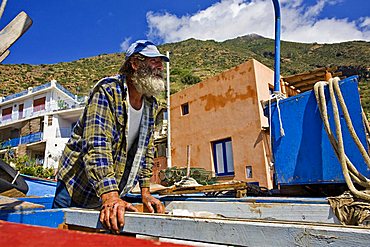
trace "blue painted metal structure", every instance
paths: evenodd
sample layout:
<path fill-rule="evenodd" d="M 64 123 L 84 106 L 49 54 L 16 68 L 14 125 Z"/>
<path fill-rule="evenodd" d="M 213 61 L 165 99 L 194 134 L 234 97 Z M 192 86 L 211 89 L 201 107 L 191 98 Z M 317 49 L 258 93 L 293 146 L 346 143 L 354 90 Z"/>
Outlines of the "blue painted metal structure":
<path fill-rule="evenodd" d="M 275 15 L 275 48 L 274 69 L 274 92 L 276 93 L 280 93 L 280 42 L 281 22 L 280 5 L 279 0 L 273 0 L 274 9 Z"/>
<path fill-rule="evenodd" d="M 323 125 L 313 90 L 285 99 L 279 101 L 280 115 L 275 101 L 271 106 L 271 120 L 272 149 L 275 163 L 275 171 L 278 184 L 287 185 L 310 184 L 339 183 L 345 183 L 342 173 L 341 167 L 328 138 Z M 354 128 L 364 146 L 367 147 L 365 131 L 362 119 L 361 107 L 359 94 L 357 77 L 353 76 L 341 81 L 340 86 L 353 123 Z M 341 121 L 345 150 L 349 158 L 359 171 L 366 176 L 370 176 L 370 172 L 351 136 L 347 128 L 342 116 Z M 326 86 L 325 93 L 328 104 L 329 123 L 334 127 L 332 106 L 329 97 L 328 89 Z M 280 124 L 279 117 L 281 118 L 285 136 L 280 136 Z M 341 117 L 343 112 L 340 110 Z"/>
<path fill-rule="evenodd" d="M 28 224 L 32 225 L 49 227 L 56 228 L 64 222 L 64 214 L 63 209 L 44 209 L 46 210 L 40 209 L 31 209 L 27 210 L 18 210 L 13 212 L 5 211 L 0 211 L 0 220 L 8 221 L 10 222 Z"/>

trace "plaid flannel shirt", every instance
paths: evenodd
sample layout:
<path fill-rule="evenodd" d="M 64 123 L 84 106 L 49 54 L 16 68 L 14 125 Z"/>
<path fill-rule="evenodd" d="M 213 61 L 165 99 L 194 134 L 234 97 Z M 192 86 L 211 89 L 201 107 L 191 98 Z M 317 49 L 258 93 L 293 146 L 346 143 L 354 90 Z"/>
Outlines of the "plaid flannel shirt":
<path fill-rule="evenodd" d="M 127 87 L 124 82 L 125 78 L 120 76 L 104 78 L 95 85 L 82 115 L 73 130 L 72 135 L 65 147 L 59 165 L 58 179 L 63 181 L 73 201 L 82 207 L 87 207 L 92 208 L 101 206 L 100 197 L 103 193 L 114 191 L 118 191 L 122 194 L 127 193 L 138 181 L 141 188 L 149 186 L 154 157 L 152 132 L 154 127 L 154 112 L 157 108 L 156 100 L 153 97 L 149 98 L 144 97 L 144 105 L 143 114 L 140 126 L 137 152 L 135 156 L 127 183 L 123 191 L 119 191 L 119 184 L 123 175 L 125 168 L 127 156 L 127 150 L 128 118 L 127 114 L 128 110 Z"/>

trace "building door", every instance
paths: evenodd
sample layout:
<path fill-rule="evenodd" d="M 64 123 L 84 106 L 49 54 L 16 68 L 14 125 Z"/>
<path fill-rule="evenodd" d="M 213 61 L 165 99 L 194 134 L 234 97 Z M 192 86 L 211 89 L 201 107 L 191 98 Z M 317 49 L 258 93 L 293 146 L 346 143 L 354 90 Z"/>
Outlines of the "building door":
<path fill-rule="evenodd" d="M 225 139 L 219 140 L 212 143 L 213 156 L 214 160 L 215 171 L 217 176 L 229 176 L 234 175 L 234 166 L 233 159 L 232 146 L 232 142 L 231 138 L 227 138 Z"/>

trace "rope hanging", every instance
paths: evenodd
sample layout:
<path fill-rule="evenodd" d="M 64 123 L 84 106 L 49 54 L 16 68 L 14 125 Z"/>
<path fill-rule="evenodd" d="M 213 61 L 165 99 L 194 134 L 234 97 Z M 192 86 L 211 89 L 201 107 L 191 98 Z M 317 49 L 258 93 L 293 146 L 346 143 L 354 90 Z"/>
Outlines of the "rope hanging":
<path fill-rule="evenodd" d="M 363 191 L 360 191 L 355 188 L 353 181 L 358 184 L 367 189 L 370 189 L 370 180 L 361 174 L 351 162 L 345 154 L 344 145 L 340 121 L 338 104 L 337 103 L 337 98 L 343 113 L 345 121 L 351 135 L 362 155 L 368 167 L 370 168 L 370 157 L 360 141 L 354 129 L 346 106 L 338 83 L 340 79 L 337 76 L 336 78 L 332 78 L 327 82 L 320 81 L 315 84 L 314 87 L 315 96 L 319 107 L 321 117 L 324 123 L 325 129 L 331 144 L 340 162 L 345 180 L 348 187 L 355 197 L 368 201 L 370 201 L 370 195 Z M 332 103 L 335 127 L 335 137 L 331 128 L 327 111 L 327 106 L 324 91 L 324 86 L 328 84 L 329 86 L 330 99 Z M 366 126 L 368 131 L 369 126 Z"/>
<path fill-rule="evenodd" d="M 272 122 L 271 124 L 272 119 L 271 102 L 274 100 L 276 100 L 276 105 L 278 113 L 279 124 L 280 134 L 281 137 L 285 136 L 285 132 L 284 130 L 282 121 L 281 116 L 279 104 L 279 101 L 285 98 L 283 94 L 272 94 L 269 99 L 268 101 L 269 107 L 269 119 L 270 133 L 270 137 L 272 136 L 271 134 L 271 130 Z M 271 141 L 270 143 L 272 143 Z"/>

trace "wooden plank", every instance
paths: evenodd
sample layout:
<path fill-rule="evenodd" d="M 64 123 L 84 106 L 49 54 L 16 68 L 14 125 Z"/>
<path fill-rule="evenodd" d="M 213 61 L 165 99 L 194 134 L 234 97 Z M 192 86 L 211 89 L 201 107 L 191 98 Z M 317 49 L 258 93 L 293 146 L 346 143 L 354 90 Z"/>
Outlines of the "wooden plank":
<path fill-rule="evenodd" d="M 325 80 L 325 71 L 323 72 L 312 74 L 301 76 L 295 76 L 291 78 L 284 78 L 284 81 L 289 84 L 288 85 L 296 87 L 301 87 L 304 83 L 305 85 L 312 84 L 312 80 L 313 81 Z M 343 75 L 341 71 L 337 72 L 332 72 L 332 76 L 334 77 Z"/>
<path fill-rule="evenodd" d="M 293 82 L 298 81 L 308 77 L 308 78 L 312 75 L 325 74 L 326 71 L 331 72 L 331 71 L 335 71 L 338 69 L 335 65 L 335 67 L 325 67 L 319 68 L 309 71 L 293 75 L 289 76 L 283 77 L 284 81 L 290 82 L 293 81 Z"/>
<path fill-rule="evenodd" d="M 212 214 L 230 218 L 254 219 L 277 220 L 294 221 L 327 223 L 336 224 L 341 224 L 328 204 L 308 204 L 286 203 L 261 203 L 239 202 L 216 202 L 176 201 L 172 201 L 166 207 L 166 211 L 174 215 L 181 214 L 183 209 L 185 212 L 193 213 L 193 215 L 201 215 L 206 212 Z"/>
<path fill-rule="evenodd" d="M 176 201 L 190 201 L 213 202 L 229 202 L 264 203 L 283 203 L 306 204 L 323 204 L 328 205 L 328 201 L 327 198 L 317 197 L 319 198 L 299 197 L 254 197 L 250 196 L 241 198 L 219 197 L 195 196 L 165 196 L 160 198 L 162 202 L 163 201 L 168 204 L 169 202 Z"/>
<path fill-rule="evenodd" d="M 284 78 L 284 81 L 289 83 L 289 84 L 294 86 L 299 83 L 303 81 L 309 81 L 314 79 L 318 77 L 323 77 L 325 74 L 325 72 L 321 72 L 319 73 L 311 74 L 307 75 L 297 76 L 293 78 L 289 79 L 290 78 Z"/>
<path fill-rule="evenodd" d="M 307 91 L 313 89 L 314 85 L 317 81 L 315 81 L 311 83 L 307 83 L 307 85 L 303 85 L 299 86 L 299 88 L 302 92 Z M 341 79 L 341 80 L 345 78 L 342 78 L 342 74 L 344 74 L 340 71 L 341 72 L 337 72 L 333 74 L 333 77 L 340 77 Z"/>
<path fill-rule="evenodd" d="M 272 246 L 276 247 L 297 246 L 355 246 L 364 247 L 369 245 L 370 239 L 370 230 L 358 227 L 339 226 L 330 224 L 318 224 L 297 222 L 277 221 L 234 219 L 221 219 L 186 217 L 177 217 L 173 216 L 127 212 L 125 215 L 125 224 L 123 232 L 168 238 L 182 239 L 220 244 L 236 245 L 241 246 Z M 92 210 L 74 210 L 70 209 L 65 211 L 65 218 L 66 224 L 96 228 L 102 228 L 98 220 L 100 212 Z"/>
<path fill-rule="evenodd" d="M 5 58 L 11 53 L 9 52 L 11 51 L 7 50 L 2 54 L 0 56 L 0 64 L 4 59 L 5 61 Z"/>
<path fill-rule="evenodd" d="M 308 85 L 312 85 L 318 81 L 321 81 L 325 80 L 325 74 L 321 74 L 323 75 L 317 75 L 311 76 L 311 77 L 306 79 L 293 82 L 289 82 L 288 81 L 289 85 L 296 87 L 294 88 L 300 88 L 302 86 Z"/>
<path fill-rule="evenodd" d="M 0 41 L 1 39 L 0 48 L 0 54 L 2 54 L 15 42 L 27 31 L 32 24 L 32 21 L 25 12 L 22 11 L 4 28 L 0 31 Z"/>
<path fill-rule="evenodd" d="M 184 194 L 199 193 L 204 192 L 202 193 L 209 192 L 215 192 L 233 190 L 231 191 L 243 190 L 247 189 L 247 185 L 244 181 L 239 183 L 222 184 L 208 185 L 203 186 L 185 187 L 176 187 L 176 186 L 157 192 L 161 195 L 178 194 Z"/>
<path fill-rule="evenodd" d="M 27 195 L 22 192 L 14 188 L 10 189 L 6 191 L 0 193 L 0 196 L 13 197 L 11 198 L 20 197 L 24 197 Z"/>
<path fill-rule="evenodd" d="M 0 196 L 0 211 L 16 210 L 35 209 L 40 209 L 44 208 L 44 206 L 39 204 L 36 204 L 28 202 L 21 201 L 14 198 L 7 197 L 3 196 Z"/>

